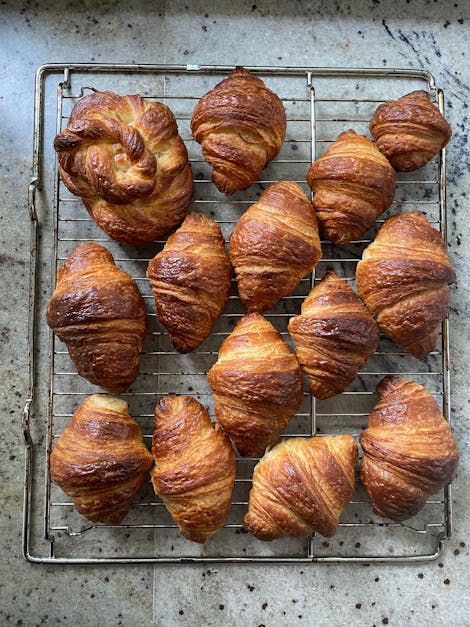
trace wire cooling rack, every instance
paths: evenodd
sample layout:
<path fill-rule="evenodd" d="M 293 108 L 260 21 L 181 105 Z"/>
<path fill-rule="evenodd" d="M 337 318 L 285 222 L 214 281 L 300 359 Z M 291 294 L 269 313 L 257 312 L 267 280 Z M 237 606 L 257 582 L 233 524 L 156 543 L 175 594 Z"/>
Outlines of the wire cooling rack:
<path fill-rule="evenodd" d="M 46 327 L 45 308 L 54 288 L 56 270 L 80 241 L 99 241 L 111 251 L 118 266 L 134 276 L 147 304 L 149 331 L 141 359 L 141 375 L 123 396 L 150 446 L 154 406 L 163 394 L 192 394 L 214 413 L 206 373 L 216 359 L 219 346 L 245 311 L 234 290 L 210 337 L 195 351 L 185 356 L 175 352 L 156 318 L 151 290 L 145 275 L 147 263 L 163 246 L 164 240 L 142 247 L 123 246 L 109 239 L 89 217 L 79 198 L 72 196 L 59 179 L 52 140 L 64 128 L 75 102 L 91 91 L 109 89 L 122 94 L 134 93 L 164 102 L 173 110 L 188 150 L 194 174 L 195 192 L 191 210 L 205 213 L 218 222 L 227 240 L 241 213 L 254 202 L 269 184 L 279 180 L 297 181 L 310 194 L 305 181 L 308 167 L 342 131 L 353 127 L 358 133 L 368 134 L 368 122 L 379 103 L 417 89 L 426 89 L 443 112 L 443 94 L 430 74 L 422 70 L 248 67 L 282 98 L 288 117 L 286 140 L 280 153 L 251 188 L 226 199 L 210 181 L 210 170 L 190 132 L 190 117 L 198 99 L 234 68 L 216 66 L 190 66 L 50 64 L 39 68 L 36 75 L 33 174 L 28 192 L 32 233 L 29 347 L 30 389 L 22 421 L 26 446 L 26 466 L 23 551 L 29 561 L 53 563 L 128 563 L 255 562 L 404 562 L 434 559 L 451 531 L 451 500 L 449 487 L 428 501 L 421 513 L 405 523 L 394 523 L 374 516 L 360 483 L 341 517 L 337 535 L 327 540 L 316 534 L 304 540 L 282 539 L 269 543 L 260 542 L 245 531 L 241 522 L 246 511 L 252 473 L 257 459 L 237 458 L 237 473 L 230 519 L 221 532 L 203 546 L 184 540 L 148 481 L 123 524 L 112 526 L 90 523 L 77 513 L 68 497 L 49 480 L 48 454 L 84 397 L 100 390 L 77 375 L 64 345 Z M 316 401 L 306 392 L 301 408 L 286 430 L 285 437 L 351 433 L 358 438 L 376 401 L 375 386 L 387 373 L 398 373 L 424 384 L 433 394 L 449 420 L 449 377 L 448 326 L 445 320 L 437 349 L 424 361 L 418 361 L 383 336 L 373 357 L 343 394 L 324 401 Z M 385 218 L 400 211 L 421 210 L 446 239 L 445 151 L 416 173 L 399 174 L 395 202 L 365 237 L 340 248 L 322 240 L 323 256 L 313 275 L 304 279 L 292 296 L 286 297 L 265 315 L 290 343 L 286 329 L 289 317 L 296 314 L 310 289 L 331 267 L 354 286 L 355 265 Z"/>

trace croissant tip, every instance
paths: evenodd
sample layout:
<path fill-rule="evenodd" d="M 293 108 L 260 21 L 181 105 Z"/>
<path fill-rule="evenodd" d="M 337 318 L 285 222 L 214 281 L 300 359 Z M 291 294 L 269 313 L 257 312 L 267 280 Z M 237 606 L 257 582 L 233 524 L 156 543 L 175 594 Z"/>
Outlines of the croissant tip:
<path fill-rule="evenodd" d="M 384 377 L 378 384 L 376 388 L 377 394 L 382 397 L 388 394 L 395 389 L 400 387 L 408 381 L 400 375 L 391 374 Z"/>

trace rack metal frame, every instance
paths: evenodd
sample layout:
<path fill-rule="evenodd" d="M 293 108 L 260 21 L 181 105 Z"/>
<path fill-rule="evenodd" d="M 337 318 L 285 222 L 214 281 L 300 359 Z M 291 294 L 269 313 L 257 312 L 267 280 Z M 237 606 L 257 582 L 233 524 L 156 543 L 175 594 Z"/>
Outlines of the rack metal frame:
<path fill-rule="evenodd" d="M 39 319 L 38 304 L 39 278 L 43 279 L 39 263 L 39 235 L 52 238 L 52 260 L 48 287 L 52 293 L 57 268 L 62 259 L 58 251 L 60 214 L 62 209 L 58 171 L 55 162 L 53 200 L 53 233 L 42 233 L 36 198 L 43 190 L 44 120 L 53 113 L 44 109 L 46 77 L 57 76 L 56 131 L 60 131 L 64 122 L 63 107 L 64 97 L 77 98 L 93 87 L 85 80 L 78 94 L 70 93 L 71 77 L 103 74 L 133 77 L 145 75 L 165 76 L 185 74 L 211 76 L 217 77 L 233 70 L 233 66 L 203 65 L 132 65 L 71 63 L 42 65 L 36 72 L 34 110 L 33 164 L 28 193 L 28 204 L 31 227 L 31 247 L 28 344 L 29 382 L 22 423 L 25 446 L 25 466 L 23 548 L 24 557 L 30 562 L 55 563 L 202 563 L 234 562 L 239 563 L 279 563 L 386 562 L 399 563 L 434 560 L 439 554 L 445 541 L 451 534 L 452 503 L 450 486 L 443 490 L 442 496 L 429 502 L 441 507 L 440 521 L 426 523 L 423 529 L 413 529 L 418 533 L 432 533 L 435 540 L 434 550 L 426 553 L 409 553 L 362 555 L 356 552 L 346 555 L 322 555 L 315 552 L 314 536 L 309 539 L 305 556 L 280 554 L 268 555 L 190 555 L 179 557 L 168 555 L 121 556 L 117 555 L 57 555 L 55 549 L 56 535 L 80 536 L 93 528 L 106 533 L 107 526 L 92 524 L 79 530 L 51 525 L 51 507 L 72 507 L 70 502 L 51 502 L 51 486 L 48 469 L 48 457 L 54 437 L 54 418 L 71 416 L 73 412 L 58 414 L 54 408 L 54 399 L 62 393 L 57 388 L 55 377 L 74 375 L 69 371 L 55 369 L 55 359 L 66 352 L 50 331 L 48 352 L 49 374 L 48 404 L 38 408 L 36 397 L 38 351 L 46 350 L 38 342 L 38 326 L 45 326 L 44 320 Z M 309 136 L 301 140 L 310 142 L 310 161 L 316 158 L 318 142 L 318 125 L 324 121 L 315 112 L 320 101 L 315 92 L 315 80 L 362 79 L 371 78 L 385 80 L 415 79 L 421 81 L 444 113 L 444 95 L 429 72 L 411 69 L 365 68 L 253 67 L 247 67 L 251 71 L 264 77 L 282 77 L 286 80 L 305 78 L 306 102 L 309 108 Z M 404 374 L 430 374 L 441 377 L 442 408 L 446 419 L 450 422 L 450 387 L 449 332 L 447 318 L 442 325 L 439 372 L 405 372 Z M 445 242 L 447 237 L 445 174 L 445 149 L 438 156 L 437 177 L 435 181 L 417 181 L 437 186 L 439 209 L 439 227 Z M 37 509 L 42 512 L 43 540 L 50 546 L 46 554 L 33 554 L 30 526 Z M 47 435 L 45 444 L 36 443 L 33 433 L 34 422 L 43 420 L 47 414 Z M 374 524 L 392 530 L 404 523 L 378 522 L 341 523 L 345 526 L 366 527 Z M 160 523 L 137 525 L 122 524 L 112 528 L 132 531 L 133 527 L 156 529 L 176 526 Z M 318 414 L 315 399 L 310 398 L 310 435 L 315 434 Z M 37 472 L 44 472 L 44 490 L 42 500 L 34 480 Z M 45 463 L 36 469 L 34 454 L 42 446 Z M 329 262 L 356 262 L 358 258 L 338 257 L 328 257 Z M 373 98 L 347 98 L 343 102 L 382 102 Z M 197 209 L 205 210 L 204 203 L 224 201 L 199 199 Z M 177 374 L 160 370 L 154 373 L 158 382 L 160 376 Z M 317 279 L 314 272 L 306 281 L 309 289 Z M 73 220 L 91 221 L 83 208 L 82 216 Z M 361 392 L 347 391 L 343 394 L 373 394 L 369 389 Z M 342 98 L 329 98 L 322 101 L 341 104 Z M 174 96 L 196 102 L 196 95 Z M 159 357 L 175 353 L 159 350 L 153 353 Z M 363 375 L 384 375 L 390 373 L 362 371 Z M 94 241 L 111 242 L 103 234 Z M 300 302 L 306 294 L 289 297 Z M 228 328 L 217 335 L 226 336 L 232 330 Z M 290 313 L 278 313 L 271 316 L 289 317 Z M 361 239 L 356 244 L 367 244 L 371 239 Z M 206 373 L 195 371 L 185 374 L 202 375 Z M 87 393 L 73 392 L 81 399 Z M 241 528 L 241 524 L 229 524 L 228 527 Z M 38 498 L 42 507 L 36 508 L 34 504 Z M 162 506 L 158 500 L 147 505 Z M 242 206 L 249 206 L 249 201 L 241 200 Z M 156 98 L 172 98 L 157 93 Z M 338 122 L 351 122 L 347 119 L 337 118 Z M 231 313 L 230 317 L 235 318 L 242 313 Z M 275 180 L 263 179 L 267 185 Z M 227 224 L 234 220 L 217 220 Z M 158 396 L 162 393 L 142 392 Z M 246 505 L 246 500 L 235 504 Z"/>

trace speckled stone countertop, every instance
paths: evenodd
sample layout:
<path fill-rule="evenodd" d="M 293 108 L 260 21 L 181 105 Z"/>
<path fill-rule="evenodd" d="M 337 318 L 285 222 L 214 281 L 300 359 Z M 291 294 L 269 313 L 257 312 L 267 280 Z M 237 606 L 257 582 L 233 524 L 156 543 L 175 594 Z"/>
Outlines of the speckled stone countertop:
<path fill-rule="evenodd" d="M 179 0 L 150 3 L 143 0 L 119 3 L 106 1 L 48 2 L 1 0 L 0 5 L 0 144 L 1 297 L 0 318 L 2 356 L 0 366 L 2 424 L 0 512 L 0 625 L 68 624 L 73 625 L 378 625 L 470 625 L 469 571 L 470 523 L 469 473 L 470 469 L 468 406 L 470 373 L 466 356 L 470 336 L 467 279 L 470 273 L 468 250 L 470 223 L 466 215 L 470 192 L 470 161 L 468 152 L 470 83 L 470 4 L 465 0 L 451 2 L 367 0 L 357 2 L 257 1 L 186 2 Z M 449 251 L 459 279 L 453 287 L 451 311 L 452 401 L 453 427 L 462 455 L 454 490 L 454 533 L 436 562 L 403 566 L 377 565 L 161 566 L 114 567 L 46 566 L 26 563 L 21 556 L 21 531 L 24 455 L 20 417 L 26 394 L 29 237 L 26 196 L 31 169 L 34 71 L 41 63 L 83 61 L 138 63 L 186 63 L 244 65 L 407 67 L 428 69 L 446 92 L 447 116 L 455 133 L 448 150 Z"/>

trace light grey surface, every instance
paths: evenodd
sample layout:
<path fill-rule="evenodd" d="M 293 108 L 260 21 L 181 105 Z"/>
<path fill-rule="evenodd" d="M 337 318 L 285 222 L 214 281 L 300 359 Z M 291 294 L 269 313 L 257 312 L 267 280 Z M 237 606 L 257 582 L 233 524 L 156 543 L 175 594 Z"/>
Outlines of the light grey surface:
<path fill-rule="evenodd" d="M 1 3 L 0 8 L 0 175 L 2 266 L 0 324 L 2 335 L 0 372 L 3 425 L 0 548 L 4 557 L 0 579 L 0 624 L 44 624 L 99 625 L 244 624 L 249 625 L 326 624 L 470 625 L 468 590 L 470 526 L 468 511 L 469 440 L 468 423 L 469 372 L 465 356 L 469 338 L 468 305 L 464 288 L 469 275 L 467 202 L 469 197 L 468 110 L 470 72 L 468 68 L 470 8 L 468 2 L 376 2 L 369 3 L 249 2 L 177 2 L 155 3 L 152 11 L 144 1 L 117 5 L 111 2 Z M 419 67 L 429 69 L 446 92 L 447 116 L 455 133 L 448 152 L 449 248 L 459 281 L 452 289 L 451 325 L 453 424 L 462 457 L 454 488 L 454 532 L 441 558 L 433 563 L 414 566 L 199 566 L 114 568 L 110 567 L 48 567 L 26 564 L 20 556 L 21 498 L 23 475 L 23 447 L 20 424 L 21 411 L 26 393 L 26 338 L 29 225 L 26 209 L 26 191 L 30 172 L 34 69 L 43 62 L 94 61 L 106 62 L 203 63 L 262 65 L 367 66 Z"/>

